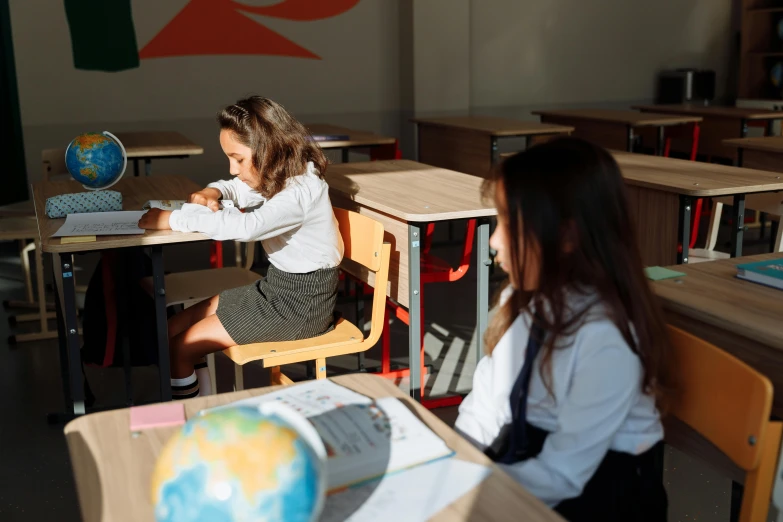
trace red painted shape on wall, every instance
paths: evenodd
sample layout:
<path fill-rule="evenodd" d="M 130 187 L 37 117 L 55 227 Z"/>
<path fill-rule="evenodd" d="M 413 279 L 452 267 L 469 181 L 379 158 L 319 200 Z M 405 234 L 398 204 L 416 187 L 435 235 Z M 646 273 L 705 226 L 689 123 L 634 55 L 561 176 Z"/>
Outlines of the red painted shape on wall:
<path fill-rule="evenodd" d="M 310 21 L 336 16 L 354 7 L 361 0 L 288 0 L 269 6 L 248 6 L 232 0 L 191 0 L 139 53 L 140 59 L 183 56 L 214 55 L 268 55 L 320 59 L 316 54 L 249 18 L 243 12 L 276 18 L 299 21 Z"/>

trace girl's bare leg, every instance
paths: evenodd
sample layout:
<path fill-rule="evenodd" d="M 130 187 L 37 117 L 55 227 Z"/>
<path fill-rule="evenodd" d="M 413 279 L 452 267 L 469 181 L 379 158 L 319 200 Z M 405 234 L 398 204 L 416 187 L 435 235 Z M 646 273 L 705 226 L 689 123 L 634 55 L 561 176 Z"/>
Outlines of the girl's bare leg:
<path fill-rule="evenodd" d="M 236 344 L 225 330 L 217 316 L 213 313 L 194 323 L 183 331 L 170 338 L 170 346 L 171 378 L 180 379 L 190 376 L 193 372 L 195 363 L 201 358 L 209 354 L 232 346 Z M 216 304 L 218 298 L 213 298 Z"/>

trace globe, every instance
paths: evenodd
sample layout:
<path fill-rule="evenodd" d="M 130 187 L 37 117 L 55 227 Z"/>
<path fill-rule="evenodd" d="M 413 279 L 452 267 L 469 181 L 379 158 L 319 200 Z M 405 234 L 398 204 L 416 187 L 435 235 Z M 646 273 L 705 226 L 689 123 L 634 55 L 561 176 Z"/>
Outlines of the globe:
<path fill-rule="evenodd" d="M 88 133 L 82 134 L 73 139 L 66 149 L 65 156 L 66 167 L 73 178 L 88 189 L 93 190 L 105 189 L 117 183 L 124 173 L 127 165 L 127 157 L 125 149 L 117 137 L 105 130 L 103 133 Z"/>
<path fill-rule="evenodd" d="M 281 403 L 271 402 L 257 407 L 245 406 L 231 406 L 205 412 L 192 418 L 166 443 L 157 460 L 152 479 L 152 494 L 156 520 L 170 522 L 216 521 L 220 522 L 249 521 L 277 521 L 308 522 L 318 519 L 324 501 L 326 451 L 318 434 L 306 418 Z"/>

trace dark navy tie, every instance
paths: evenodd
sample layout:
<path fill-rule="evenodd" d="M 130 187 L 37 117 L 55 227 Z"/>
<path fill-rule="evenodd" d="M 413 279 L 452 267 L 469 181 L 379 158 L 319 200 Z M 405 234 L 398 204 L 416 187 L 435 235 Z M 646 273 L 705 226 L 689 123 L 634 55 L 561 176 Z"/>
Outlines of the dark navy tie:
<path fill-rule="evenodd" d="M 539 322 L 535 319 L 531 327 L 525 354 L 525 358 L 522 369 L 519 374 L 510 393 L 510 403 L 512 419 L 506 452 L 497 461 L 508 464 L 519 461 L 526 452 L 527 448 L 526 423 L 527 400 L 533 366 L 541 347 L 544 335 L 544 331 Z"/>

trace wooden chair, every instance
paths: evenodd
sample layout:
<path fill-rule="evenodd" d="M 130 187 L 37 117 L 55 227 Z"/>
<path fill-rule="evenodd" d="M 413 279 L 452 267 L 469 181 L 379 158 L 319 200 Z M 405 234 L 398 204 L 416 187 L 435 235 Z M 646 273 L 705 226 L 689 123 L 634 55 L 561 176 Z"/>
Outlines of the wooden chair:
<path fill-rule="evenodd" d="M 317 379 L 326 378 L 326 358 L 362 352 L 372 347 L 380 338 L 384 325 L 384 320 L 391 246 L 383 241 L 384 231 L 381 223 L 351 211 L 335 208 L 334 210 L 345 247 L 342 269 L 373 286 L 372 314 L 370 331 L 366 339 L 361 329 L 343 318 L 338 318 L 334 330 L 317 337 L 294 341 L 258 343 L 231 347 L 223 351 L 235 364 L 235 389 L 243 389 L 243 365 L 253 361 L 262 361 L 265 368 L 272 368 L 272 384 L 291 384 L 291 380 L 280 371 L 280 366 L 286 364 L 315 361 Z"/>
<path fill-rule="evenodd" d="M 769 507 L 783 423 L 770 420 L 773 395 L 773 387 L 768 378 L 728 353 L 686 332 L 670 326 L 669 331 L 674 350 L 673 367 L 677 374 L 678 390 L 672 402 L 670 413 L 689 426 L 714 445 L 746 473 L 739 522 L 766 521 Z"/>
<path fill-rule="evenodd" d="M 745 195 L 745 205 L 747 210 L 753 210 L 766 213 L 771 216 L 775 216 L 778 221 L 777 234 L 773 233 L 772 238 L 773 244 L 771 248 L 773 252 L 783 252 L 783 226 L 780 226 L 781 215 L 783 217 L 783 192 L 770 192 L 772 193 L 751 194 Z M 716 244 L 718 231 L 720 224 L 723 205 L 733 206 L 733 197 L 713 197 L 713 210 L 705 250 L 712 251 Z"/>

